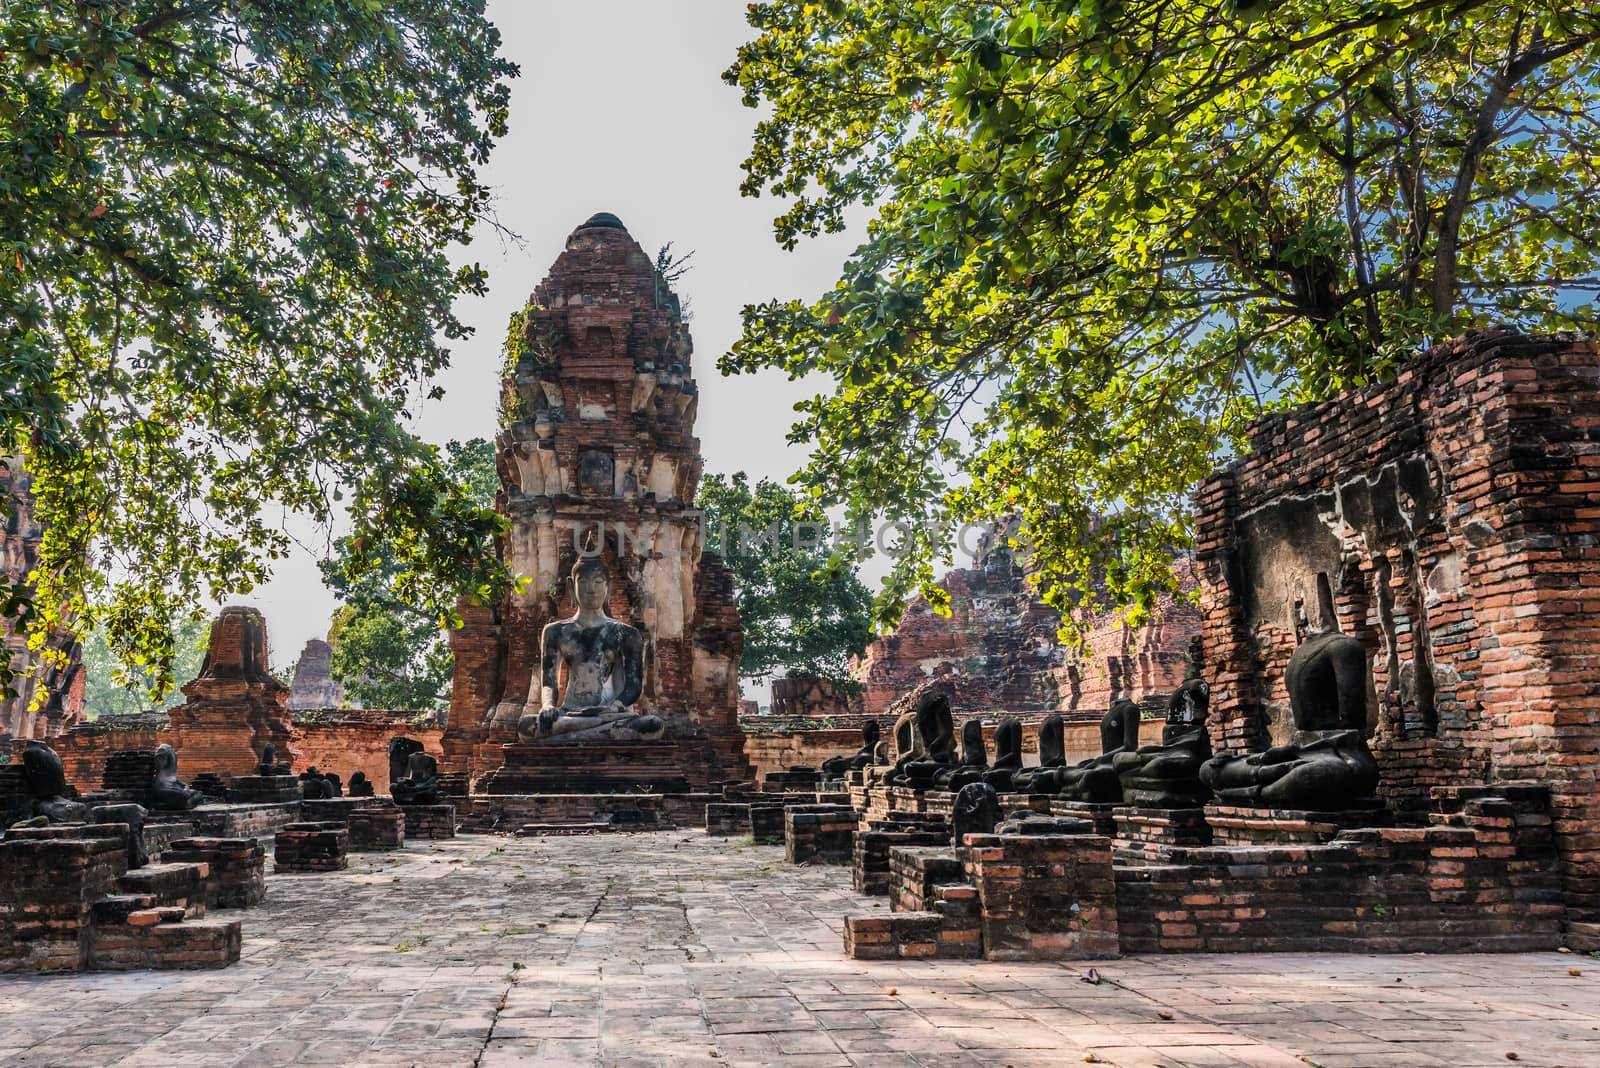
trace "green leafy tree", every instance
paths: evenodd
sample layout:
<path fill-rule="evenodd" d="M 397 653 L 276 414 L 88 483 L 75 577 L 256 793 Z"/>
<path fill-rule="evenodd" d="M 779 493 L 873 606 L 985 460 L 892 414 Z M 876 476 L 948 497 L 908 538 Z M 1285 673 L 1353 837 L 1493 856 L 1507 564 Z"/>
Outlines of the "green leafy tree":
<path fill-rule="evenodd" d="M 443 627 L 446 621 L 434 608 L 409 596 L 401 580 L 404 565 L 389 545 L 365 545 L 366 535 L 354 535 L 338 540 L 333 556 L 321 562 L 325 583 L 345 601 L 330 627 L 331 674 L 345 686 L 347 695 L 372 708 L 433 710 L 447 704 L 454 663 Z M 464 442 L 450 441 L 444 449 L 444 475 L 476 506 L 491 509 L 500 486 L 493 444 L 481 438 Z M 470 550 L 488 555 L 492 547 L 487 537 Z"/>
<path fill-rule="evenodd" d="M 173 693 L 173 689 L 159 690 L 156 673 L 149 670 L 131 672 L 120 663 L 103 634 L 96 631 L 83 641 L 83 667 L 85 683 L 84 715 L 87 719 L 130 714 L 160 709 Z M 203 618 L 185 617 L 178 620 L 174 629 L 174 653 L 171 665 L 172 678 L 179 686 L 199 675 L 209 643 L 210 621 Z"/>
<path fill-rule="evenodd" d="M 452 309 L 457 298 L 485 290 L 481 267 L 453 265 L 448 254 L 484 216 L 489 194 L 476 175 L 505 126 L 512 64 L 498 55 L 499 37 L 478 0 L 82 1 L 7 4 L 0 22 L 0 455 L 22 455 L 46 530 L 33 594 L 13 582 L 0 589 L 0 598 L 41 643 L 51 627 L 73 618 L 81 630 L 103 632 L 119 661 L 145 665 L 157 690 L 169 685 L 176 646 L 172 625 L 192 604 L 249 592 L 289 548 L 281 518 L 290 511 L 328 525 L 340 511 L 367 538 L 382 530 L 401 570 L 396 581 L 416 598 L 447 606 L 458 593 L 490 595 L 505 586 L 505 572 L 475 553 L 499 522 L 447 479 L 438 452 L 404 429 L 405 406 L 447 362 L 449 344 L 469 333 Z M 356 552 L 353 569 L 379 562 Z"/>
<path fill-rule="evenodd" d="M 1096 580 L 1136 619 L 1173 585 L 1172 554 L 1191 540 L 1188 495 L 1197 480 L 1245 445 L 1242 430 L 1264 411 L 1387 378 L 1422 346 L 1479 324 L 1592 328 L 1600 242 L 1600 11 L 1592 3 L 1470 0 L 1097 0 L 1082 4 L 877 0 L 779 0 L 749 8 L 757 34 L 724 77 L 762 109 L 742 191 L 789 198 L 776 232 L 784 245 L 843 227 L 852 206 L 877 208 L 835 288 L 815 302 L 779 301 L 746 309 L 744 337 L 721 363 L 725 373 L 775 368 L 833 379 L 834 388 L 803 403 L 790 440 L 815 447 L 799 484 L 813 501 L 906 522 L 911 528 L 878 610 L 889 621 L 918 587 L 937 601 L 932 566 L 947 551 L 949 523 L 1019 513 L 1046 598 L 1062 610 L 1095 593 Z"/>
<path fill-rule="evenodd" d="M 844 687 L 852 686 L 848 673 L 848 658 L 861 652 L 871 637 L 871 594 L 858 578 L 852 563 L 834 558 L 826 515 L 787 488 L 764 478 L 752 486 L 743 471 L 728 477 L 712 474 L 702 480 L 696 504 L 703 514 L 707 548 L 721 555 L 732 572 L 745 639 L 741 673 L 748 677 L 766 677 L 783 668 L 824 678 Z"/>

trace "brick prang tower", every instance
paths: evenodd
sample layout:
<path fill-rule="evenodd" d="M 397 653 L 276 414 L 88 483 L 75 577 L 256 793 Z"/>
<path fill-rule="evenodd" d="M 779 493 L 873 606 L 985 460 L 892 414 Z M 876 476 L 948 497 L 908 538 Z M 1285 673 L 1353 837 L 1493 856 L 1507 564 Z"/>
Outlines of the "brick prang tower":
<path fill-rule="evenodd" d="M 541 630 L 575 611 L 568 575 L 580 552 L 598 550 L 612 570 L 610 615 L 641 629 L 646 645 L 645 685 L 638 710 L 665 718 L 684 774 L 692 785 L 750 776 L 737 717 L 742 637 L 730 574 L 718 556 L 702 552 L 703 530 L 694 503 L 703 466 L 694 429 L 698 397 L 690 366 L 692 344 L 677 297 L 649 257 L 615 216 L 601 213 L 580 225 L 509 331 L 496 459 L 503 487 L 497 504 L 513 525 L 497 550 L 528 586 L 494 607 L 462 606 L 463 627 L 450 636 L 456 661 L 444 769 L 477 777 L 501 764 L 500 746 L 514 739 L 517 716 L 537 709 Z"/>

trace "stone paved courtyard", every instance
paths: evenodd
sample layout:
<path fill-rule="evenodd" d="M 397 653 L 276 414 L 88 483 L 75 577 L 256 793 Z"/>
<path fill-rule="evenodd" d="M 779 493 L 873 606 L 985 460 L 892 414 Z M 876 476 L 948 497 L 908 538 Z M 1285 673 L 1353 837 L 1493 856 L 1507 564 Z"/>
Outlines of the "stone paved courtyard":
<path fill-rule="evenodd" d="M 244 960 L 226 971 L 0 979 L 0 1063 L 24 1065 L 419 1065 L 428 1067 L 550 1065 L 1028 1066 L 1094 1061 L 1126 1066 L 1463 1065 L 1600 1065 L 1600 961 L 1569 954 L 1434 957 L 1172 956 L 1098 962 L 1099 985 L 1082 980 L 1088 964 L 866 963 L 843 958 L 840 931 L 842 915 L 875 906 L 850 890 L 847 869 L 788 867 L 780 850 L 686 831 L 636 835 L 533 839 L 469 837 L 356 858 L 348 873 L 272 877 L 266 907 L 244 913 Z"/>

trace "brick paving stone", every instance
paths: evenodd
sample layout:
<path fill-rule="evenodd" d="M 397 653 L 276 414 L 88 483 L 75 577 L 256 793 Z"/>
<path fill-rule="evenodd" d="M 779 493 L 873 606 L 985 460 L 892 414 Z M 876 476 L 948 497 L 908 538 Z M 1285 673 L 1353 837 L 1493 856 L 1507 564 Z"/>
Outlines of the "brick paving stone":
<path fill-rule="evenodd" d="M 1459 956 L 1197 955 L 1098 960 L 1099 986 L 1079 981 L 1089 963 L 857 962 L 842 955 L 842 917 L 871 908 L 839 867 L 784 867 L 780 850 L 682 831 L 538 840 L 473 837 L 413 843 L 395 854 L 359 854 L 348 871 L 271 879 L 264 907 L 245 913 L 244 957 L 227 971 L 0 977 L 0 1065 L 250 1066 L 339 1064 L 447 1068 L 714 1066 L 989 1068 L 1082 1063 L 1086 1054 L 1122 1068 L 1291 1068 L 1312 1061 L 1326 1067 L 1508 1063 L 1570 1067 L 1600 1063 L 1600 964 L 1572 955 Z"/>

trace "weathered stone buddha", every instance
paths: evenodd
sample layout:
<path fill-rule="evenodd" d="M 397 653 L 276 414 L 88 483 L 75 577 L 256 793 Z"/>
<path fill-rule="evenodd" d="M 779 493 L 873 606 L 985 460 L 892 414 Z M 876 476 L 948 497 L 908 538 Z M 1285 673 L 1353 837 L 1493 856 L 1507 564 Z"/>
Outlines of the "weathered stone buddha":
<path fill-rule="evenodd" d="M 1022 750 L 1023 734 L 1021 723 L 1014 719 L 1006 719 L 999 722 L 995 731 L 995 758 L 991 766 L 982 776 L 982 781 L 1000 792 L 1012 792 L 1014 775 L 1024 767 Z"/>
<path fill-rule="evenodd" d="M 38 741 L 28 741 L 22 754 L 23 775 L 34 814 L 44 817 L 51 823 L 81 823 L 87 821 L 89 814 L 88 806 L 73 799 L 73 792 L 67 784 L 63 764 L 58 754 L 46 744 Z"/>
<path fill-rule="evenodd" d="M 643 638 L 639 630 L 606 615 L 610 583 L 610 570 L 599 556 L 583 556 L 574 567 L 571 576 L 577 608 L 572 618 L 547 624 L 541 635 L 542 670 L 539 713 L 523 713 L 517 724 L 522 740 L 561 745 L 647 742 L 659 739 L 665 732 L 665 722 L 656 716 L 636 714 L 633 709 L 642 692 L 644 667 Z M 567 683 L 557 705 L 559 677 L 564 667 Z"/>
<path fill-rule="evenodd" d="M 952 814 L 952 839 L 955 846 L 961 847 L 967 834 L 991 834 L 1004 816 L 995 789 L 986 783 L 979 782 L 969 784 L 961 788 L 955 799 Z"/>
<path fill-rule="evenodd" d="M 406 760 L 406 774 L 399 778 L 392 778 L 390 786 L 390 796 L 397 805 L 431 805 L 439 803 L 439 792 L 437 760 L 419 749 L 410 753 Z"/>
<path fill-rule="evenodd" d="M 370 797 L 375 796 L 375 790 L 373 785 L 368 779 L 364 772 L 358 770 L 352 774 L 348 787 L 350 797 Z"/>
<path fill-rule="evenodd" d="M 903 781 L 903 770 L 905 766 L 920 756 L 921 750 L 916 723 L 916 713 L 914 709 L 900 715 L 893 725 L 891 744 L 889 744 L 882 760 L 876 760 L 867 775 L 867 783 L 895 784 Z M 892 756 L 892 763 L 887 759 Z"/>
<path fill-rule="evenodd" d="M 821 770 L 825 779 L 843 779 L 850 771 L 864 768 L 873 763 L 881 734 L 881 728 L 877 720 L 868 720 L 861 728 L 862 747 L 855 755 L 829 758 L 822 763 Z"/>
<path fill-rule="evenodd" d="M 146 808 L 158 811 L 185 811 L 195 808 L 206 799 L 200 791 L 192 789 L 177 778 L 177 753 L 170 744 L 162 743 L 155 751 L 156 772 L 147 789 L 144 803 Z"/>
<path fill-rule="evenodd" d="M 1127 698 L 1113 702 L 1101 724 L 1102 753 L 1063 771 L 1059 777 L 1059 794 L 1070 800 L 1098 804 L 1116 803 L 1123 800 L 1120 781 L 1113 763 L 1117 755 L 1137 750 L 1141 716 L 1140 706 Z"/>
<path fill-rule="evenodd" d="M 1380 771 L 1365 739 L 1367 656 L 1358 640 L 1332 630 L 1312 633 L 1291 655 L 1284 674 L 1296 730 L 1289 743 L 1253 755 L 1217 755 L 1201 766 L 1200 777 L 1222 801 L 1266 808 L 1331 811 L 1377 806 L 1374 794 Z"/>
<path fill-rule="evenodd" d="M 276 749 L 274 743 L 269 742 L 264 745 L 260 758 L 260 762 L 254 771 L 254 775 L 267 777 L 291 775 L 291 770 L 289 764 L 276 762 Z"/>
<path fill-rule="evenodd" d="M 938 690 L 932 690 L 922 695 L 917 704 L 916 719 L 917 733 L 921 741 L 921 750 L 916 758 L 904 764 L 901 770 L 904 783 L 923 790 L 933 784 L 934 778 L 954 765 L 957 757 L 953 719 L 948 694 Z"/>
<path fill-rule="evenodd" d="M 1056 793 L 1060 786 L 1060 775 L 1065 770 L 1064 721 L 1060 714 L 1051 714 L 1041 721 L 1038 732 L 1039 766 L 1014 771 L 1012 778 L 1012 787 L 1016 792 L 1037 793 Z"/>
<path fill-rule="evenodd" d="M 970 784 L 982 782 L 984 774 L 989 770 L 982 721 L 975 717 L 968 720 L 962 725 L 960 750 L 956 765 L 936 775 L 933 784 L 943 789 L 959 790 Z"/>
<path fill-rule="evenodd" d="M 1212 754 L 1208 725 L 1209 687 L 1203 680 L 1193 679 L 1184 683 L 1171 695 L 1161 744 L 1118 753 L 1112 762 L 1120 780 L 1124 803 L 1144 807 L 1177 809 L 1202 807 L 1210 797 L 1210 791 L 1200 779 L 1200 769 Z"/>

